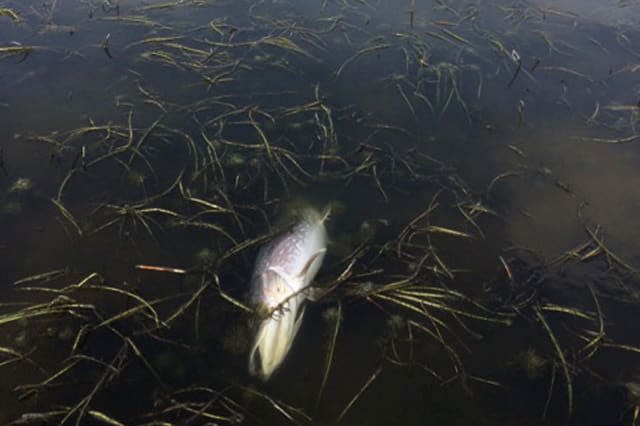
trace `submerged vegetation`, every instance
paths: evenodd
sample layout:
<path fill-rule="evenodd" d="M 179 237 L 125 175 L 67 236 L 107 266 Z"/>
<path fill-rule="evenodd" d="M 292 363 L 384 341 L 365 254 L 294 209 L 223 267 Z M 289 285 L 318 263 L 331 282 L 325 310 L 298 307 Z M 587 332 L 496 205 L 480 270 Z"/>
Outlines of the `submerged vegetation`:
<path fill-rule="evenodd" d="M 640 90 L 637 85 L 640 32 L 632 26 L 611 26 L 570 12 L 533 3 L 492 0 L 378 1 L 327 0 L 315 2 L 230 0 L 9 2 L 0 7 L 0 63 L 7 92 L 0 100 L 2 139 L 0 143 L 0 348 L 2 424 L 184 425 L 189 424 L 389 424 L 389 419 L 423 425 L 426 418 L 453 424 L 541 424 L 635 424 L 640 410 L 638 376 L 640 342 L 630 321 L 638 312 L 638 258 L 610 247 L 609 232 L 589 209 L 589 194 L 547 164 L 527 140 L 543 142 L 548 128 L 567 122 L 570 134 L 560 136 L 578 150 L 632 146 L 639 140 Z M 281 226 L 273 220 L 299 202 L 334 206 L 327 226 L 331 242 L 316 285 L 323 289 L 285 365 L 268 385 L 254 381 L 246 371 L 250 337 L 246 325 L 257 313 L 245 302 L 257 249 L 276 235 Z M 539 188 L 576 207 L 571 219 L 582 231 L 557 255 L 521 244 L 507 231 L 517 218 L 534 216 L 514 200 Z M 584 51 L 607 58 L 604 66 Z M 506 394 L 516 409 L 500 404 Z"/>

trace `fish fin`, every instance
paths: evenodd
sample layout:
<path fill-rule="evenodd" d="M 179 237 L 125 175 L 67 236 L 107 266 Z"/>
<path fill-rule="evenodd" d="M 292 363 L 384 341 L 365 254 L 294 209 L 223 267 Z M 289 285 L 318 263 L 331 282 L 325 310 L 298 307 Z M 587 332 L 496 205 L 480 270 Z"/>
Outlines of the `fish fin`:
<path fill-rule="evenodd" d="M 283 281 L 290 291 L 295 292 L 294 288 L 292 284 L 292 278 L 279 267 L 275 266 L 276 267 L 270 267 L 263 273 L 263 277 L 265 274 L 270 273 L 278 277 Z"/>
<path fill-rule="evenodd" d="M 278 267 L 268 267 L 261 275 L 263 279 L 263 281 L 267 282 L 271 281 L 269 279 L 269 275 L 278 277 L 286 281 L 288 278 L 284 272 Z"/>
<path fill-rule="evenodd" d="M 261 324 L 255 337 L 255 340 L 251 348 L 249 355 L 249 364 L 248 368 L 251 375 L 259 375 L 262 369 L 259 366 L 259 358 L 260 356 L 258 348 L 261 346 L 264 339 L 264 334 L 263 329 L 265 325 Z"/>
<path fill-rule="evenodd" d="M 302 319 L 304 315 L 305 311 L 305 306 L 302 306 L 302 307 L 298 313 L 296 318 L 292 335 L 291 343 L 293 342 L 293 338 L 296 336 L 302 322 Z"/>
<path fill-rule="evenodd" d="M 306 275 L 314 261 L 326 253 L 326 248 L 322 248 L 311 255 L 309 259 L 301 270 L 298 275 L 298 278 L 302 279 Z"/>

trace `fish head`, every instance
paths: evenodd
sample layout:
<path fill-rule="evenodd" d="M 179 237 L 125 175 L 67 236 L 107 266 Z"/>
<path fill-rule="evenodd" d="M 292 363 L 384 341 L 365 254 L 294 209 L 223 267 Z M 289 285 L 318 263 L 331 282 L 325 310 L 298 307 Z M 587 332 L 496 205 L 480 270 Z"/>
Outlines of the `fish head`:
<path fill-rule="evenodd" d="M 249 356 L 249 372 L 265 381 L 269 379 L 275 370 L 282 364 L 288 353 L 299 329 L 304 313 L 304 296 L 296 295 L 284 302 L 283 307 L 260 321 Z"/>
<path fill-rule="evenodd" d="M 272 311 L 278 308 L 296 293 L 297 285 L 291 282 L 291 278 L 284 274 L 278 266 L 268 268 L 259 275 L 254 278 L 252 301 L 253 305 L 260 308 L 265 308 Z"/>

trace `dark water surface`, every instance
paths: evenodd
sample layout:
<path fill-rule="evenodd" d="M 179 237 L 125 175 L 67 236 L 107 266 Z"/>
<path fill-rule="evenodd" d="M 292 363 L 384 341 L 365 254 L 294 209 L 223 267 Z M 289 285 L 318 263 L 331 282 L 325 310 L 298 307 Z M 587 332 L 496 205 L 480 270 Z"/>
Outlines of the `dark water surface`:
<path fill-rule="evenodd" d="M 64 0 L 32 1 L 4 0 L 0 12 L 0 424 L 203 425 L 207 424 L 528 425 L 633 425 L 640 407 L 639 258 L 640 160 L 640 4 L 636 1 L 366 1 Z M 335 289 L 308 307 L 302 328 L 282 368 L 265 384 L 247 375 L 251 314 L 243 307 L 257 250 L 290 211 L 303 204 L 333 207 L 328 229 L 331 242 L 316 284 Z M 139 264 L 187 269 L 187 275 L 139 270 Z"/>

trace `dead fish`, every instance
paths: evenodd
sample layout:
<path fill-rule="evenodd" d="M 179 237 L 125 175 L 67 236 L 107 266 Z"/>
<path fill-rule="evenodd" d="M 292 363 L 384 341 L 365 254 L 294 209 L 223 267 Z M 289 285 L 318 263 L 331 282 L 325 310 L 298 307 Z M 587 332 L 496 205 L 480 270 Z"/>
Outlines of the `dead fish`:
<path fill-rule="evenodd" d="M 256 307 L 258 312 L 266 312 L 267 316 L 260 321 L 249 356 L 249 372 L 266 381 L 283 362 L 299 329 L 304 314 L 305 304 L 311 284 L 321 266 L 326 252 L 327 238 L 325 223 L 329 212 L 323 214 L 312 208 L 307 208 L 302 211 L 300 220 L 289 230 L 276 238 L 262 248 L 257 257 L 251 282 L 251 304 Z"/>

